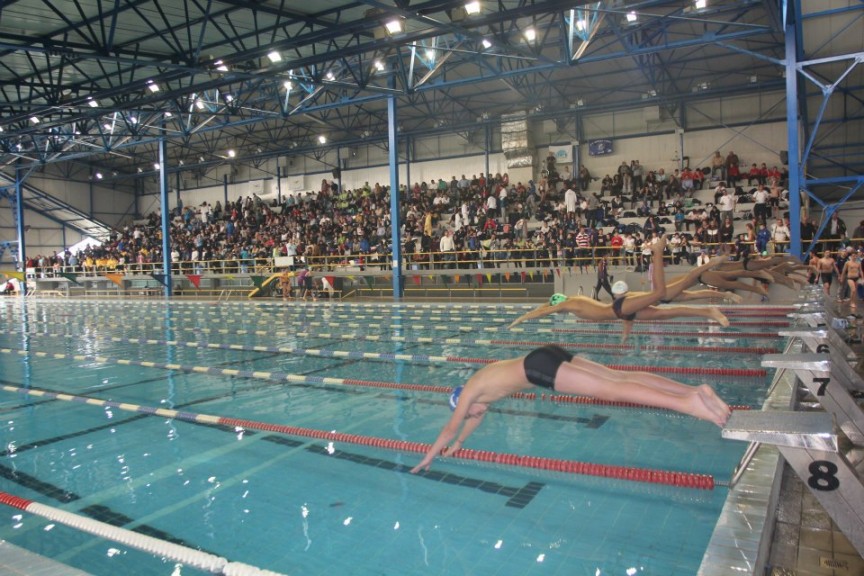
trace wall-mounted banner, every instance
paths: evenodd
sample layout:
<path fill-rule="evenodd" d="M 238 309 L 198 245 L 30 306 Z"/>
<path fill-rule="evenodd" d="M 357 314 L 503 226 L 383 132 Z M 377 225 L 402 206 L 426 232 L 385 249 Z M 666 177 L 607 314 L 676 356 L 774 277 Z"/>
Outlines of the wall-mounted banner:
<path fill-rule="evenodd" d="M 550 146 L 549 151 L 554 155 L 557 164 L 567 164 L 572 163 L 572 145 L 566 145 L 562 146 Z"/>
<path fill-rule="evenodd" d="M 613 151 L 612 139 L 598 139 L 589 141 L 588 150 L 590 156 L 598 156 L 611 154 Z"/>

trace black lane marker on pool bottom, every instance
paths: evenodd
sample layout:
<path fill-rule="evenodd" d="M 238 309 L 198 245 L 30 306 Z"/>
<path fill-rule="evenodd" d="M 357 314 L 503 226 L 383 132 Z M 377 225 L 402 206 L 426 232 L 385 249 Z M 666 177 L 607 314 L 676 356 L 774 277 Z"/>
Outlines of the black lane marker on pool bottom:
<path fill-rule="evenodd" d="M 481 480 L 455 474 L 436 471 L 430 471 L 415 477 L 482 491 L 507 497 L 506 506 L 522 509 L 526 507 L 546 484 L 536 482 L 529 482 L 521 488 L 516 488 L 485 480 Z M 334 458 L 357 464 L 400 473 L 410 473 L 410 467 L 388 460 L 359 454 L 339 449 L 331 450 L 322 445 L 312 444 L 303 448 L 308 452 L 330 458 Z M 282 436 L 270 435 L 263 438 L 263 440 L 294 448 L 303 446 L 304 442 Z"/>

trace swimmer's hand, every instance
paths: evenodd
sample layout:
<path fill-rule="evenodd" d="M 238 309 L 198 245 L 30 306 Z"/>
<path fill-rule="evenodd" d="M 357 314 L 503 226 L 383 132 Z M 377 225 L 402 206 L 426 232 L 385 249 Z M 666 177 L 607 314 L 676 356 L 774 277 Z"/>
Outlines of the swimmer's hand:
<path fill-rule="evenodd" d="M 421 471 L 428 471 L 434 458 L 435 457 L 426 456 L 418 465 L 411 469 L 410 473 L 415 474 Z"/>

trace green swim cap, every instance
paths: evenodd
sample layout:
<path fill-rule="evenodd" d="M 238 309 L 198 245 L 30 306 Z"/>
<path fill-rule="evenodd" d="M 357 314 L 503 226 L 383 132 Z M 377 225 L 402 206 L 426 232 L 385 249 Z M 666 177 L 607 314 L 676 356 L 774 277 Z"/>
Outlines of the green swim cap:
<path fill-rule="evenodd" d="M 559 293 L 555 293 L 550 297 L 549 304 L 550 306 L 554 306 L 564 302 L 569 298 L 565 294 Z"/>

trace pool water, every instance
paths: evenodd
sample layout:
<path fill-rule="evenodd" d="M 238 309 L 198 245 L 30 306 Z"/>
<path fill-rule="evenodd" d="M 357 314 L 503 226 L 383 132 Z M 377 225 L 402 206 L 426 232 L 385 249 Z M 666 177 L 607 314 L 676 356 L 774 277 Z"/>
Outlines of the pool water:
<path fill-rule="evenodd" d="M 566 318 L 528 322 L 509 332 L 505 326 L 530 307 L 306 304 L 31 301 L 1 301 L 0 408 L 0 491 L 276 572 L 288 574 L 693 575 L 697 570 L 728 490 L 721 486 L 706 490 L 584 476 L 459 459 L 438 459 L 426 476 L 407 473 L 423 455 L 346 442 L 331 442 L 244 428 L 209 425 L 81 403 L 28 396 L 14 389 L 41 389 L 138 405 L 395 440 L 432 443 L 449 415 L 446 392 L 421 390 L 419 385 L 451 387 L 461 383 L 488 359 L 516 357 L 544 342 L 555 342 L 597 362 L 626 367 L 649 367 L 686 384 L 710 384 L 731 404 L 758 407 L 771 378 L 761 371 L 759 349 L 783 349 L 770 317 L 734 317 L 729 329 L 699 322 L 640 325 L 627 345 L 620 345 L 620 325 L 586 323 Z M 555 403 L 542 399 L 510 399 L 498 403 L 467 444 L 473 449 L 601 464 L 712 475 L 720 483 L 728 480 L 746 446 L 722 440 L 717 426 L 663 410 Z M 0 538 L 94 574 L 198 574 L 195 570 L 12 508 L 0 507 Z M 249 378 L 192 372 L 196 368 L 243 370 Z M 117 361 L 148 362 L 153 366 L 123 365 Z M 303 375 L 289 382 L 283 374 Z"/>

